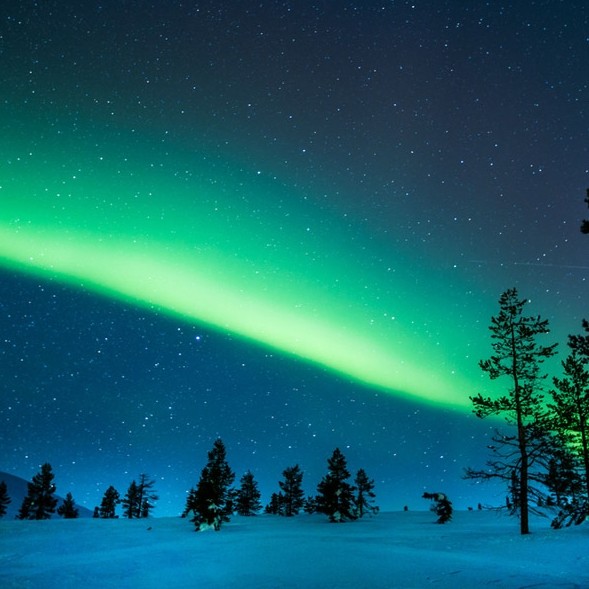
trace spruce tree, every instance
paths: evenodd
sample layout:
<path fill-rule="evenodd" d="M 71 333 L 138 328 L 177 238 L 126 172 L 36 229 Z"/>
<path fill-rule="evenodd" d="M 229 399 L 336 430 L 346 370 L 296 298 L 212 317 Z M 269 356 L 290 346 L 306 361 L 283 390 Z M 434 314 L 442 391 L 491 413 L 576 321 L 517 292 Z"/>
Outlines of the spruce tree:
<path fill-rule="evenodd" d="M 355 478 L 356 495 L 354 500 L 357 517 L 362 518 L 367 513 L 375 514 L 379 512 L 379 508 L 373 504 L 375 498 L 374 487 L 374 480 L 369 479 L 364 469 L 359 469 Z"/>
<path fill-rule="evenodd" d="M 237 515 L 246 516 L 250 516 L 254 515 L 261 510 L 261 505 L 260 501 L 261 495 L 257 484 L 251 471 L 247 471 L 242 477 L 240 481 L 240 487 L 236 494 L 236 499 L 235 504 Z"/>
<path fill-rule="evenodd" d="M 53 482 L 54 475 L 50 464 L 46 463 L 41 466 L 41 471 L 34 476 L 31 483 L 27 483 L 28 494 L 24 499 L 17 517 L 19 519 L 26 519 L 39 520 L 50 519 L 55 510 L 58 501 L 54 496 L 56 488 Z"/>
<path fill-rule="evenodd" d="M 302 487 L 303 473 L 298 464 L 293 467 L 286 468 L 283 472 L 284 480 L 279 482 L 282 493 L 282 510 L 281 514 L 288 517 L 298 515 L 303 506 L 304 500 L 304 493 Z"/>
<path fill-rule="evenodd" d="M 58 515 L 62 516 L 66 519 L 76 519 L 79 515 L 79 510 L 75 506 L 75 502 L 71 493 L 69 491 L 61 506 L 57 510 Z"/>
<path fill-rule="evenodd" d="M 350 520 L 356 519 L 354 511 L 354 499 L 353 494 L 354 488 L 347 482 L 350 476 L 347 466 L 346 460 L 342 452 L 337 447 L 333 453 L 331 458 L 328 459 L 328 471 L 327 475 L 323 477 L 317 488 L 318 493 L 317 498 L 317 511 L 326 514 L 331 522 L 344 522 Z"/>
<path fill-rule="evenodd" d="M 98 514 L 100 518 L 107 519 L 112 519 L 117 518 L 116 513 L 116 506 L 121 502 L 119 493 L 112 485 L 107 488 L 101 501 L 101 505 L 98 509 Z"/>
<path fill-rule="evenodd" d="M 284 498 L 282 493 L 272 493 L 270 501 L 265 508 L 265 513 L 272 515 L 283 515 L 284 505 Z"/>
<path fill-rule="evenodd" d="M 141 513 L 141 506 L 139 500 L 139 491 L 137 483 L 134 479 L 130 485 L 125 496 L 121 502 L 123 509 L 123 516 L 128 519 L 139 518 Z"/>
<path fill-rule="evenodd" d="M 7 506 L 11 503 L 11 499 L 8 495 L 7 488 L 5 481 L 0 481 L 0 518 L 6 514 L 7 510 Z"/>
<path fill-rule="evenodd" d="M 537 336 L 548 333 L 548 322 L 538 317 L 525 317 L 523 313 L 527 300 L 519 300 L 516 288 L 504 291 L 499 300 L 500 310 L 497 316 L 491 318 L 490 326 L 493 354 L 490 359 L 480 361 L 479 366 L 493 380 L 503 376 L 509 377 L 508 393 L 496 399 L 479 395 L 470 397 L 476 415 L 481 418 L 496 415 L 503 417 L 515 433 L 503 434 L 499 433 L 493 437 L 494 445 L 490 448 L 497 458 L 489 461 L 485 470 L 466 469 L 466 478 L 490 479 L 495 478 L 505 481 L 510 486 L 513 472 L 517 478 L 517 497 L 517 510 L 520 517 L 520 534 L 529 534 L 530 498 L 539 492 L 530 485 L 531 480 L 542 481 L 550 439 L 543 399 L 541 383 L 547 376 L 540 373 L 540 364 L 555 353 L 556 344 L 544 347 L 536 342 Z"/>
<path fill-rule="evenodd" d="M 196 488 L 192 509 L 194 516 L 191 520 L 195 525 L 197 531 L 211 528 L 219 532 L 223 523 L 229 521 L 229 517 L 233 510 L 233 499 L 234 493 L 231 487 L 235 477 L 226 460 L 226 450 L 223 441 L 219 438 L 214 444 L 212 449 L 208 454 L 208 461 L 201 473 L 200 479 Z"/>

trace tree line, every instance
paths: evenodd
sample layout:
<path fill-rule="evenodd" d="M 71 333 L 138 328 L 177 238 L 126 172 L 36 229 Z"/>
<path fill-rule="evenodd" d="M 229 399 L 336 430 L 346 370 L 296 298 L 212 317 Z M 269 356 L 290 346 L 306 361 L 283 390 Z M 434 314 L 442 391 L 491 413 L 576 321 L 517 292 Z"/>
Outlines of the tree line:
<path fill-rule="evenodd" d="M 500 297 L 498 314 L 492 317 L 490 327 L 493 353 L 490 358 L 480 361 L 479 366 L 492 380 L 503 378 L 507 384 L 505 394 L 492 398 L 479 394 L 470 397 L 474 413 L 481 418 L 498 416 L 509 426 L 505 431 L 496 430 L 490 446 L 491 456 L 484 469 L 466 468 L 466 479 L 501 480 L 507 486 L 506 509 L 520 517 L 520 534 L 530 533 L 529 514 L 545 506 L 554 506 L 558 512 L 552 523 L 553 528 L 582 523 L 589 514 L 589 334 L 589 321 L 582 320 L 584 334 L 568 336 L 568 356 L 561 362 L 562 377 L 553 377 L 546 395 L 548 375 L 542 370 L 542 364 L 556 353 L 556 343 L 541 344 L 539 338 L 549 333 L 548 321 L 536 315 L 527 316 L 524 311 L 529 300 L 520 298 L 516 288 L 506 290 Z"/>
<path fill-rule="evenodd" d="M 264 509 L 265 513 L 289 517 L 297 515 L 302 511 L 309 513 L 323 513 L 333 522 L 351 521 L 369 514 L 376 514 L 379 508 L 375 505 L 374 483 L 362 468 L 357 472 L 353 485 L 349 480 L 351 476 L 344 454 L 337 447 L 328 461 L 327 473 L 317 485 L 317 495 L 305 497 L 302 487 L 303 473 L 298 464 L 284 470 L 279 485 L 280 491 L 272 494 L 269 502 Z M 239 489 L 234 488 L 235 474 L 227 462 L 225 445 L 221 439 L 217 439 L 208 455 L 208 460 L 195 487 L 190 489 L 182 516 L 190 518 L 197 531 L 212 529 L 218 531 L 234 512 L 242 516 L 254 516 L 262 510 L 261 495 L 253 474 L 249 470 L 241 477 Z"/>
<path fill-rule="evenodd" d="M 24 520 L 44 520 L 49 519 L 56 513 L 66 519 L 75 519 L 80 515 L 72 495 L 69 491 L 62 503 L 58 508 L 58 499 L 55 495 L 56 491 L 56 486 L 53 481 L 55 477 L 50 463 L 46 463 L 41 466 L 40 472 L 33 476 L 31 482 L 27 483 L 27 493 L 23 499 L 15 519 Z M 112 485 L 107 489 L 102 499 L 100 506 L 95 507 L 93 515 L 96 518 L 116 518 L 116 506 L 121 504 L 123 508 L 123 516 L 130 519 L 149 517 L 158 497 L 153 488 L 155 481 L 145 474 L 140 474 L 138 481 L 132 481 L 125 496 L 121 498 L 119 493 Z M 12 501 L 8 494 L 7 486 L 4 481 L 0 481 L 0 518 L 6 514 L 8 506 Z"/>

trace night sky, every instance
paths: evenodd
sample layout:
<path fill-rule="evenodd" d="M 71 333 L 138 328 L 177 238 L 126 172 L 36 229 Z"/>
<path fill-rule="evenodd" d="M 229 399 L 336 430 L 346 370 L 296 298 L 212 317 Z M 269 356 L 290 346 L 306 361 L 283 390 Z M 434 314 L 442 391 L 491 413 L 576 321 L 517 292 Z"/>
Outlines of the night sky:
<path fill-rule="evenodd" d="M 468 395 L 503 390 L 478 369 L 478 360 L 491 355 L 489 324 L 501 292 L 513 286 L 530 301 L 528 313 L 548 319 L 553 332 L 542 343 L 560 342 L 561 355 L 547 368 L 557 376 L 568 334 L 581 332 L 581 318 L 588 317 L 589 241 L 579 231 L 589 179 L 589 7 L 582 1 L 472 2 L 450 1 L 150 2 L 118 0 L 71 2 L 23 0 L 0 7 L 0 469 L 30 480 L 44 461 L 52 463 L 58 492 L 92 508 L 112 483 L 122 493 L 142 471 L 154 476 L 161 497 L 154 515 L 176 515 L 183 509 L 186 490 L 196 483 L 214 439 L 223 438 L 237 479 L 251 468 L 267 502 L 285 468 L 298 463 L 305 473 L 304 490 L 313 493 L 334 447 L 341 447 L 353 472 L 362 467 L 376 482 L 377 501 L 383 509 L 429 508 L 420 497 L 424 490 L 447 492 L 456 507 L 501 502 L 505 491 L 461 480 L 465 466 L 482 467 L 495 424 L 472 416 Z"/>

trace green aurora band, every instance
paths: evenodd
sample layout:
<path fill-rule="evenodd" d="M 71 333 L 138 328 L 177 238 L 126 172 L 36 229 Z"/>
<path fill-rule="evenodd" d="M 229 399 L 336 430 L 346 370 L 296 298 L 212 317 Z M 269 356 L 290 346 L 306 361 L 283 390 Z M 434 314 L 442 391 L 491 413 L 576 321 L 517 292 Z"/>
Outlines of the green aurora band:
<path fill-rule="evenodd" d="M 451 326 L 439 327 L 436 337 L 429 340 L 411 318 L 421 314 L 432 287 L 416 289 L 414 275 L 404 269 L 414 263 L 406 259 L 392 269 L 377 245 L 366 249 L 366 237 L 346 218 L 324 210 L 274 179 L 215 157 L 195 156 L 188 150 L 172 150 L 135 140 L 98 142 L 74 137 L 59 137 L 54 134 L 32 146 L 15 137 L 9 143 L 12 156 L 0 187 L 0 266 L 63 282 L 176 315 L 240 336 L 319 365 L 375 388 L 437 404 L 466 407 L 474 382 L 461 375 L 446 344 L 454 337 Z"/>

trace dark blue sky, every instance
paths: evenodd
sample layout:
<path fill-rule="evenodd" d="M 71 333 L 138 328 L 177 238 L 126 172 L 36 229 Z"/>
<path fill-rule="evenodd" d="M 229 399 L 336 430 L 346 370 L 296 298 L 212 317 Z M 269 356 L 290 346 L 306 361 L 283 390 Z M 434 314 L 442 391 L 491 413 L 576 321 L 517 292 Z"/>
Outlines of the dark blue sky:
<path fill-rule="evenodd" d="M 408 340 L 392 332 L 395 353 L 447 384 L 445 360 L 465 373 L 475 392 L 487 390 L 476 363 L 491 351 L 487 326 L 501 292 L 512 286 L 531 299 L 530 312 L 548 318 L 562 350 L 568 333 L 578 332 L 587 313 L 588 243 L 579 231 L 589 179 L 587 66 L 589 62 L 588 9 L 583 2 L 261 2 L 246 6 L 229 2 L 19 2 L 0 9 L 3 32 L 1 102 L 0 229 L 70 232 L 82 228 L 71 210 L 88 211 L 87 231 L 101 227 L 105 241 L 121 230 L 107 210 L 126 211 L 119 223 L 149 242 L 162 238 L 156 223 L 135 203 L 153 188 L 162 225 L 201 206 L 171 188 L 207 173 L 214 190 L 206 205 L 222 204 L 227 224 L 215 225 L 215 243 L 200 242 L 198 252 L 211 250 L 250 263 L 249 237 L 259 218 L 260 234 L 278 250 L 267 292 L 291 288 L 279 278 L 293 273 L 295 286 L 309 278 L 310 293 L 329 293 L 337 307 L 360 317 L 377 310 L 403 323 Z M 100 295 L 87 280 L 37 272 L 12 257 L 9 242 L 0 240 L 0 424 L 0 469 L 29 479 L 46 460 L 55 467 L 57 490 L 92 508 L 110 483 L 122 492 L 141 471 L 155 476 L 161 497 L 158 515 L 179 513 L 217 435 L 223 437 L 238 477 L 248 468 L 258 476 L 267 501 L 285 467 L 300 463 L 308 492 L 313 492 L 334 446 L 343 449 L 353 471 L 363 467 L 376 480 L 378 500 L 384 508 L 419 507 L 422 490 L 448 492 L 458 507 L 502 499 L 502 494 L 461 481 L 463 467 L 483 465 L 491 424 L 474 419 L 467 410 L 429 404 L 365 385 L 303 360 L 226 327 L 175 317 L 172 309 Z M 296 241 L 290 219 L 318 225 L 316 241 Z M 361 278 L 341 295 L 332 279 L 342 265 Z M 281 187 L 250 195 L 240 187 L 259 175 Z M 137 174 L 139 160 L 152 169 L 173 170 L 155 181 Z M 71 180 L 88 174 L 93 196 L 71 189 Z M 108 167 L 87 168 L 94 155 L 113 160 Z M 332 311 L 307 298 L 318 320 Z M 358 318 L 347 329 L 366 335 Z"/>

